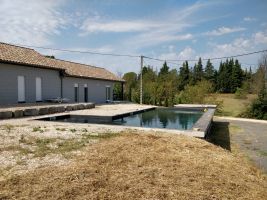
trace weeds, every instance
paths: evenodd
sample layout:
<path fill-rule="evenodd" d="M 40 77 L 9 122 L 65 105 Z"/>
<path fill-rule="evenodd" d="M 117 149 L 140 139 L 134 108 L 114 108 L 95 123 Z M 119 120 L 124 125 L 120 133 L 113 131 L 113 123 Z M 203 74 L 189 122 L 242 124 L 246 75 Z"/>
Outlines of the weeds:
<path fill-rule="evenodd" d="M 78 130 L 75 129 L 70 129 L 71 132 L 74 133 Z"/>
<path fill-rule="evenodd" d="M 88 132 L 88 131 L 85 127 L 84 129 L 83 127 L 82 132 Z"/>
<path fill-rule="evenodd" d="M 62 131 L 63 132 L 67 130 L 66 128 L 56 128 L 57 131 Z"/>
<path fill-rule="evenodd" d="M 10 124 L 6 124 L 2 126 L 4 129 L 5 130 L 9 133 L 14 129 L 14 126 Z"/>
<path fill-rule="evenodd" d="M 25 136 L 23 134 L 20 136 L 19 143 L 25 143 L 26 141 Z"/>
<path fill-rule="evenodd" d="M 38 132 L 38 130 L 41 134 L 42 133 L 45 131 L 39 126 L 37 127 L 33 127 L 33 131 L 32 129 L 33 132 Z"/>

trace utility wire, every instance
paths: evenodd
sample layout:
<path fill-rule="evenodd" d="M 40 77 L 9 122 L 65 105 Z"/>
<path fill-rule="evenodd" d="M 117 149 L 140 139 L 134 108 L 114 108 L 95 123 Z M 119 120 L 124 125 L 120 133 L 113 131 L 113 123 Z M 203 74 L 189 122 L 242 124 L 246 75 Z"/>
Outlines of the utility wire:
<path fill-rule="evenodd" d="M 108 56 L 127 57 L 138 58 L 142 57 L 138 55 L 124 54 L 118 54 L 108 53 L 104 53 L 89 51 L 83 51 L 66 49 L 54 48 L 45 47 L 29 45 L 17 44 L 12 44 L 14 45 L 27 47 L 34 48 L 50 50 L 67 52 L 78 53 L 84 53 L 97 55 Z M 267 52 L 267 49 L 263 50 L 257 51 L 247 53 L 239 54 L 231 56 L 215 57 L 211 58 L 204 58 L 201 60 L 214 60 L 225 59 L 229 58 L 240 57 L 255 54 L 266 52 Z M 182 65 L 174 62 L 186 62 L 184 61 L 192 62 L 196 62 L 199 60 L 195 59 L 187 59 L 181 60 L 161 59 L 145 56 L 143 56 L 144 58 L 157 61 L 163 62 L 167 61 L 166 62 L 177 65 Z"/>
<path fill-rule="evenodd" d="M 67 52 L 78 53 L 93 54 L 98 55 L 109 56 L 126 57 L 132 57 L 136 58 L 141 56 L 136 55 L 124 54 L 118 54 L 108 53 L 104 53 L 89 51 L 83 51 L 75 50 L 65 49 L 53 48 L 37 46 L 27 45 L 17 44 L 13 44 L 11 45 L 22 46 L 32 48 L 44 49 L 49 50 L 60 51 Z"/>
<path fill-rule="evenodd" d="M 204 58 L 201 60 L 218 60 L 230 58 L 240 57 L 249 55 L 256 54 L 260 53 L 267 52 L 267 49 L 263 50 L 257 51 L 247 53 L 239 54 L 231 56 L 218 57 L 208 58 Z M 189 60 L 165 60 L 168 61 L 174 61 L 183 62 L 187 61 L 190 62 L 194 61 L 195 62 L 199 60 L 193 59 Z M 151 58 L 149 59 L 153 59 L 155 58 Z"/>

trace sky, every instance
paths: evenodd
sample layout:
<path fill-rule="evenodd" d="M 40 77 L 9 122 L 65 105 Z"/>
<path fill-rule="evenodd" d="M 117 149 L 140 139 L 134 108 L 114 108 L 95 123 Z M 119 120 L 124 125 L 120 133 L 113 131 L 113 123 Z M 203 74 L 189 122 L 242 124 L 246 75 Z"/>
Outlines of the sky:
<path fill-rule="evenodd" d="M 267 0 L 211 0 L 207 1 L 179 0 L 61 0 L 0 0 L 0 42 L 52 48 L 120 54 L 141 55 L 167 60 L 180 60 L 229 56 L 267 49 Z M 39 52 L 46 55 L 53 55 L 57 58 L 103 67 L 119 75 L 131 71 L 139 72 L 140 68 L 140 58 L 103 56 L 80 53 L 72 53 L 34 48 Z M 238 58 L 244 68 L 251 66 L 256 69 L 261 54 Z M 144 59 L 144 64 L 153 66 L 157 71 L 162 66 L 162 62 Z M 172 68 L 180 69 L 181 62 L 167 63 Z M 218 69 L 219 60 L 212 63 Z M 188 64 L 193 67 L 194 62 Z"/>

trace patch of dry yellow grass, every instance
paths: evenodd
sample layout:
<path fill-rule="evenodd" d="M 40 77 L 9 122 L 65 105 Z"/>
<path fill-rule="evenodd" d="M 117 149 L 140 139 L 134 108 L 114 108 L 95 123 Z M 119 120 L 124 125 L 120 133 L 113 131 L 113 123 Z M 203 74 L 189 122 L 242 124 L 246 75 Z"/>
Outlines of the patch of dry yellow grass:
<path fill-rule="evenodd" d="M 202 140 L 180 135 L 165 135 L 125 133 L 120 135 L 89 146 L 85 148 L 82 155 L 77 157 L 77 161 L 70 165 L 62 167 L 41 169 L 36 170 L 32 173 L 14 177 L 10 179 L 0 182 L 0 198 L 29 199 L 133 199 L 267 199 L 267 184 L 265 176 L 242 159 L 232 154 L 228 151 Z"/>
<path fill-rule="evenodd" d="M 218 98 L 216 99 L 223 102 L 223 106 L 221 115 L 226 116 L 231 116 L 235 117 L 239 116 L 242 112 L 244 112 L 249 105 L 257 96 L 257 95 L 252 94 L 248 94 L 247 97 L 247 99 L 237 99 L 235 98 L 235 94 L 213 94 Z"/>

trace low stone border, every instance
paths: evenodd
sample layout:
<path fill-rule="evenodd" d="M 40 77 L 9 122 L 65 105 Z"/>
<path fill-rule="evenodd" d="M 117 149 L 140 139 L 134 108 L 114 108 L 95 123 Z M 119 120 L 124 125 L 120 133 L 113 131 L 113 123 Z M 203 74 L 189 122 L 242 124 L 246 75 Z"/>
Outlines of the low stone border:
<path fill-rule="evenodd" d="M 61 113 L 61 112 L 77 110 L 88 109 L 95 108 L 95 104 L 93 103 L 82 103 L 80 104 L 74 104 L 70 105 L 70 104 L 63 106 L 65 105 L 54 105 L 50 105 L 39 107 L 25 107 L 24 109 L 18 108 L 20 109 L 16 109 L 15 107 L 11 110 L 5 110 L 1 111 L 0 109 L 0 119 L 7 119 L 14 118 L 27 117 L 31 116 L 44 115 L 56 113 Z"/>
<path fill-rule="evenodd" d="M 199 131 L 197 132 L 202 133 L 202 137 L 205 138 L 208 133 L 209 133 L 213 119 L 214 114 L 216 109 L 211 108 L 209 109 L 203 113 L 203 114 L 197 122 L 193 125 L 192 130 L 195 131 Z"/>
<path fill-rule="evenodd" d="M 220 119 L 227 120 L 238 121 L 249 122 L 256 123 L 260 123 L 267 124 L 267 120 L 252 119 L 248 118 L 241 118 L 233 117 L 219 116 L 215 116 L 215 118 Z"/>

